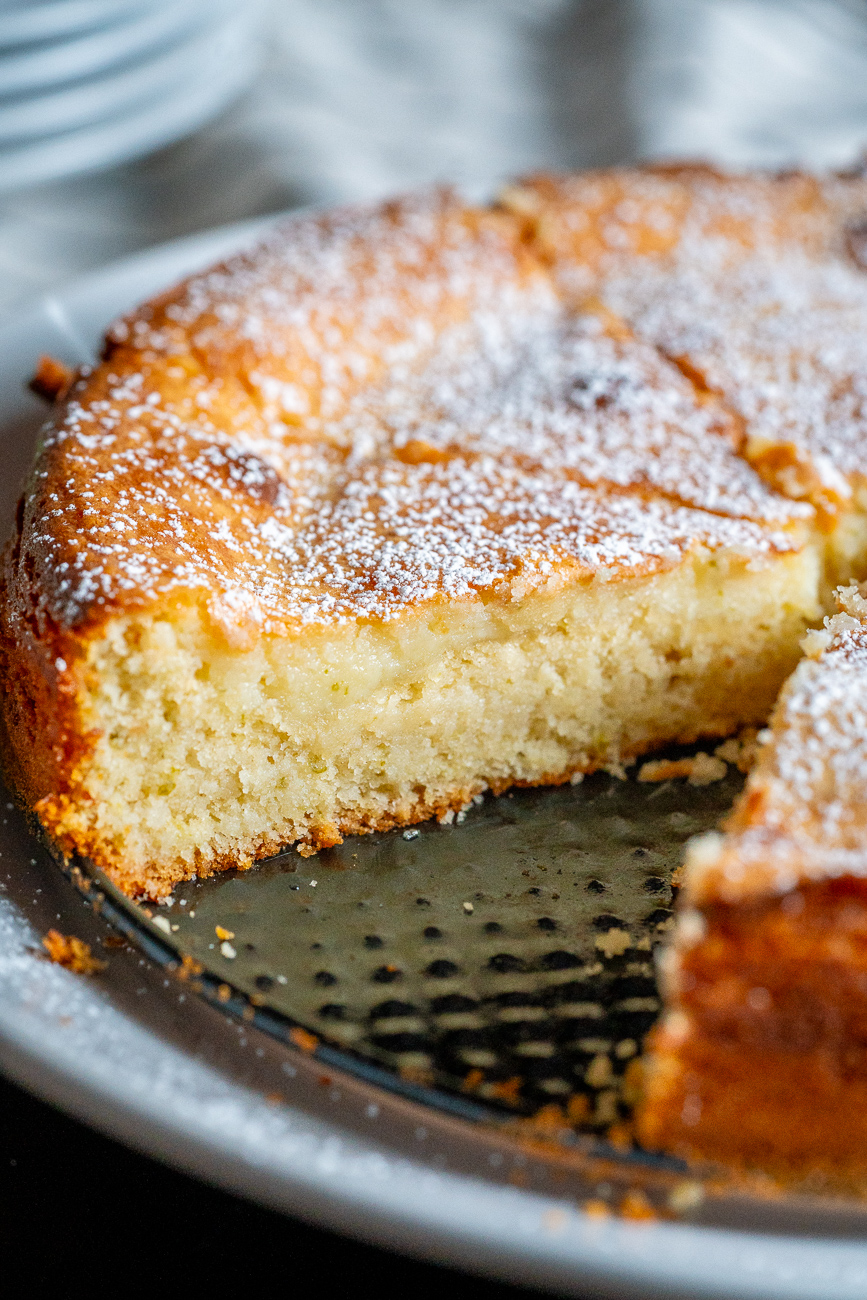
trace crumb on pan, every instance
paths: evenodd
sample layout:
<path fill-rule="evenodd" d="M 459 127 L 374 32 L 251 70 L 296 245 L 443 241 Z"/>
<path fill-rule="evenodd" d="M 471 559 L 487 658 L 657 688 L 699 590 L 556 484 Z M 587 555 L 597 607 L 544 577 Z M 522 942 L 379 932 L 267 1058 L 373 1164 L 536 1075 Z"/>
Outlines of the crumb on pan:
<path fill-rule="evenodd" d="M 75 371 L 63 363 L 47 355 L 42 355 L 29 386 L 34 393 L 52 403 L 59 401 L 65 396 L 75 377 Z"/>
<path fill-rule="evenodd" d="M 638 782 L 653 783 L 666 781 L 670 779 L 686 777 L 690 785 L 703 786 L 723 779 L 727 773 L 727 765 L 721 756 L 714 757 L 702 751 L 694 755 L 676 760 L 651 760 L 642 764 L 638 774 Z"/>
<path fill-rule="evenodd" d="M 742 773 L 747 774 L 755 764 L 759 750 L 758 732 L 755 728 L 747 727 L 735 736 L 728 739 L 713 751 L 717 758 L 735 766 Z"/>
<path fill-rule="evenodd" d="M 96 974 L 105 969 L 107 963 L 93 956 L 90 945 L 76 936 L 66 936 L 51 928 L 42 939 L 42 943 L 51 961 L 77 974 L 89 975 Z"/>

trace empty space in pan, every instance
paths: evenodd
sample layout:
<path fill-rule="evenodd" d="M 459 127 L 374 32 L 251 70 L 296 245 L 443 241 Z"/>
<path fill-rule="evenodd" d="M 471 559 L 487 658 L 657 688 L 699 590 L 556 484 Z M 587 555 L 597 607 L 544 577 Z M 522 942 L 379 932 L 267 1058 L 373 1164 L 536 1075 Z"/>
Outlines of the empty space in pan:
<path fill-rule="evenodd" d="M 556 1102 L 574 1123 L 600 1131 L 628 1115 L 630 1069 L 659 1010 L 654 951 L 672 927 L 672 873 L 681 862 L 686 838 L 716 826 L 744 781 L 732 769 L 724 780 L 699 788 L 678 780 L 652 786 L 599 773 L 574 786 L 513 791 L 498 797 L 486 796 L 451 823 L 358 837 L 306 860 L 291 850 L 248 871 L 226 873 L 178 887 L 171 907 L 156 910 L 156 923 L 179 953 L 255 1004 L 405 1081 L 527 1115 Z"/>

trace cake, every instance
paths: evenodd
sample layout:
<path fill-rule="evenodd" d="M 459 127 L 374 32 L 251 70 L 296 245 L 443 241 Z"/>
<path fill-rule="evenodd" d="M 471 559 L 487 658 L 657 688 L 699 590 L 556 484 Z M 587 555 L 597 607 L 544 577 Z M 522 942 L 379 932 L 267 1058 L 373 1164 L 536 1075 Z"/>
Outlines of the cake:
<path fill-rule="evenodd" d="M 522 221 L 505 212 L 472 209 L 444 190 L 385 205 L 293 219 L 226 264 L 194 277 L 111 328 L 101 364 L 75 380 L 46 428 L 4 565 L 2 653 L 12 781 L 62 852 L 86 856 L 132 896 L 161 897 L 180 879 L 250 862 L 294 842 L 306 854 L 347 834 L 454 815 L 487 787 L 572 780 L 601 766 L 618 769 L 644 751 L 762 721 L 797 658 L 800 636 L 817 615 L 821 562 L 812 541 L 814 510 L 769 488 L 739 454 L 736 419 L 608 310 L 574 310 L 526 239 Z"/>
<path fill-rule="evenodd" d="M 1 566 L 0 631 L 5 759 L 11 783 L 60 853 L 89 860 L 132 897 L 160 899 L 182 880 L 252 863 L 293 843 L 305 855 L 354 834 L 458 815 L 484 790 L 572 780 L 600 768 L 617 772 L 652 750 L 764 725 L 777 702 L 768 745 L 724 836 L 695 844 L 684 872 L 684 905 L 667 962 L 667 1012 L 655 1035 L 638 1122 L 643 1141 L 693 1155 L 754 1163 L 793 1176 L 827 1168 L 862 1179 L 863 1011 L 862 678 L 867 659 L 863 601 L 852 587 L 825 632 L 816 632 L 838 586 L 867 576 L 867 181 L 860 175 L 724 175 L 708 167 L 679 165 L 524 179 L 485 209 L 444 190 L 283 221 L 253 247 L 168 291 L 110 328 L 101 362 L 74 375 L 46 359 L 34 384 L 56 398 Z M 799 1125 L 781 1137 L 781 1102 Z M 831 1136 L 833 1106 L 852 1120 Z"/>

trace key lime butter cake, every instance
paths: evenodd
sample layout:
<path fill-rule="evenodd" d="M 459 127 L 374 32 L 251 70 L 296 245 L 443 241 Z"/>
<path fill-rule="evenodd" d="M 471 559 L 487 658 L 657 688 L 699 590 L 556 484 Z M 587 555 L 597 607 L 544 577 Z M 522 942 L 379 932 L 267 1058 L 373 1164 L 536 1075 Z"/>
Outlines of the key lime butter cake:
<path fill-rule="evenodd" d="M 352 833 L 456 812 L 484 788 L 567 779 L 602 765 L 618 765 L 666 741 L 725 734 L 765 718 L 817 612 L 819 561 L 810 540 L 813 510 L 770 489 L 737 452 L 738 430 L 730 413 L 609 312 L 573 311 L 509 215 L 472 210 L 443 192 L 373 209 L 299 218 L 279 228 L 254 250 L 191 280 L 113 328 L 100 366 L 77 380 L 45 432 L 4 572 L 5 713 L 18 787 L 63 851 L 87 854 L 131 894 L 159 896 L 186 875 L 249 862 L 294 841 L 308 852 Z"/>
<path fill-rule="evenodd" d="M 307 854 L 355 833 L 457 815 L 481 790 L 574 779 L 600 767 L 616 770 L 657 747 L 764 724 L 839 583 L 867 576 L 867 182 L 859 176 L 724 176 L 708 168 L 680 166 L 531 179 L 511 186 L 493 209 L 472 208 L 448 191 L 284 221 L 257 245 L 150 302 L 110 329 L 101 363 L 63 382 L 4 556 L 0 631 L 7 766 L 12 783 L 62 853 L 86 855 L 131 896 L 159 898 L 185 877 L 248 864 L 291 843 Z M 706 1044 L 719 1036 L 710 1011 L 688 1004 L 688 964 L 706 962 L 717 914 L 697 922 L 697 909 L 717 907 L 710 880 L 754 879 L 732 900 L 720 883 L 720 908 L 760 907 L 795 924 L 800 884 L 764 852 L 782 824 L 758 819 L 761 766 L 717 860 L 748 865 L 716 870 L 708 844 L 695 850 L 685 873 L 690 902 L 669 962 L 671 1014 L 659 1030 L 640 1124 L 646 1141 L 703 1154 L 737 1155 L 734 1100 L 727 1148 L 699 1081 L 719 1066 Z M 770 977 L 721 1026 L 733 1045 L 726 1069 L 737 1080 L 738 1033 L 762 1035 Z M 834 677 L 858 616 L 850 591 L 845 625 L 834 622 L 817 664 Z M 846 856 L 814 885 L 836 895 L 859 871 Z M 820 708 L 799 716 L 798 743 L 825 744 Z M 817 791 L 799 778 L 789 800 L 812 805 Z M 789 685 L 775 717 L 780 728 L 800 687 Z M 60 390 L 63 372 L 46 365 L 41 386 Z M 743 1158 L 765 1160 L 767 1149 L 745 1141 Z M 811 1159 L 809 1140 L 784 1165 Z M 844 780 L 837 803 L 857 797 Z"/>

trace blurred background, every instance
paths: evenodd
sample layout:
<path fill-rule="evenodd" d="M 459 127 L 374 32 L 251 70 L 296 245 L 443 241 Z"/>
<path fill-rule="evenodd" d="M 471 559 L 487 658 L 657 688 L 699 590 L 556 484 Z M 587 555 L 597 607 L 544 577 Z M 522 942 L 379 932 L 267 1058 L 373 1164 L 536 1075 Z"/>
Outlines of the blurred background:
<path fill-rule="evenodd" d="M 0 0 L 0 311 L 82 270 L 170 237 L 300 204 L 369 198 L 443 178 L 484 194 L 506 175 L 536 166 L 579 167 L 659 155 L 706 156 L 727 162 L 846 164 L 867 141 L 867 5 L 861 0 L 411 0 Z"/>

